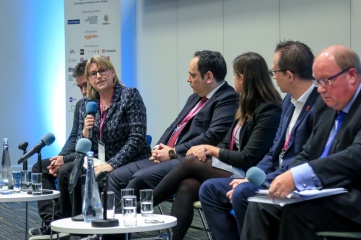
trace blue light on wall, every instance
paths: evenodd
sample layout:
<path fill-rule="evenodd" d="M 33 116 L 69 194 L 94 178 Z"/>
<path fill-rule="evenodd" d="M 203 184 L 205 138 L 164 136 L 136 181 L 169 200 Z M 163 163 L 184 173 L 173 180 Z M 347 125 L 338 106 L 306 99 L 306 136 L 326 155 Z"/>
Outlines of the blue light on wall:
<path fill-rule="evenodd" d="M 13 164 L 17 161 L 22 153 L 16 148 L 20 142 L 27 141 L 29 145 L 28 150 L 38 143 L 43 135 L 48 132 L 54 133 L 56 140 L 53 145 L 43 148 L 42 153 L 43 158 L 53 156 L 58 154 L 65 141 L 65 59 L 64 26 L 64 1 L 24 0 L 13 0 L 11 1 L 3 1 L 0 10 L 0 29 L 2 33 L 0 40 L 0 51 L 3 56 L 0 61 L 2 75 L 0 81 L 0 115 L 2 120 L 0 126 L 0 138 L 9 137 L 10 155 Z M 33 164 L 36 160 L 35 156 L 29 159 L 29 165 Z"/>

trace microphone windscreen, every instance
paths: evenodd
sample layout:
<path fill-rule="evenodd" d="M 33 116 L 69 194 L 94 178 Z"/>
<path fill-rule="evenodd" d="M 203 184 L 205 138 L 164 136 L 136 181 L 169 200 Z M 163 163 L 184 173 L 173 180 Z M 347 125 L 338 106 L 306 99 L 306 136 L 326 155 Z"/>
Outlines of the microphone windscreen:
<path fill-rule="evenodd" d="M 89 114 L 94 114 L 98 111 L 98 107 L 97 103 L 93 102 L 95 101 L 91 101 L 87 103 L 86 106 L 86 113 Z"/>
<path fill-rule="evenodd" d="M 75 148 L 75 151 L 78 152 L 85 154 L 87 154 L 85 153 L 91 150 L 91 148 L 92 144 L 90 140 L 86 138 L 82 138 L 78 140 Z"/>
<path fill-rule="evenodd" d="M 55 140 L 55 138 L 54 134 L 53 134 L 49 132 L 50 133 L 46 133 L 45 136 L 44 134 L 41 140 L 42 142 L 46 144 L 46 146 L 48 146 L 52 144 Z"/>
<path fill-rule="evenodd" d="M 246 174 L 246 176 L 250 183 L 251 183 L 257 186 L 261 186 L 263 185 L 266 179 L 266 175 L 264 171 L 257 167 L 252 167 L 250 168 L 249 168 Z"/>

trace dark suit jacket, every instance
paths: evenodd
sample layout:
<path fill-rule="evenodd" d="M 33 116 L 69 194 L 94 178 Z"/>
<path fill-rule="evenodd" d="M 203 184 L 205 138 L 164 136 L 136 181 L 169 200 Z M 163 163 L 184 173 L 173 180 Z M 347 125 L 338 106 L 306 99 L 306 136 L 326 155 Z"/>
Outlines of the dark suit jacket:
<path fill-rule="evenodd" d="M 223 162 L 227 163 L 235 167 L 240 168 L 246 172 L 251 167 L 257 164 L 269 150 L 271 146 L 279 125 L 281 113 L 281 108 L 279 104 L 264 102 L 256 108 L 251 120 L 244 123 L 239 133 L 240 146 L 239 150 L 235 145 L 232 151 L 230 150 L 233 128 L 237 124 L 238 120 L 235 121 L 224 139 L 218 146 L 221 149 L 219 153 L 219 159 Z"/>
<path fill-rule="evenodd" d="M 235 113 L 238 107 L 238 95 L 231 86 L 230 87 L 226 81 L 205 104 L 202 108 L 188 123 L 179 136 L 175 148 L 179 158 L 182 159 L 185 155 L 189 148 L 196 145 L 203 144 L 217 145 L 224 137 L 231 126 L 234 119 Z M 184 107 L 175 120 L 166 130 L 158 142 L 159 143 L 167 144 L 169 139 L 177 125 L 179 124 L 188 113 L 201 99 L 198 95 L 192 94 L 188 99 Z"/>
<path fill-rule="evenodd" d="M 81 105 L 84 104 L 85 99 L 83 98 L 76 103 L 75 112 L 74 110 L 73 124 L 71 132 L 67 140 L 60 153 L 59 152 L 59 156 L 64 156 L 64 162 L 66 163 L 71 161 L 74 160 L 74 156 L 71 154 L 75 152 L 75 150 L 77 139 L 79 124 L 79 110 Z"/>
<path fill-rule="evenodd" d="M 287 94 L 283 100 L 281 121 L 271 149 L 258 164 L 257 167 L 261 168 L 267 175 L 267 181 L 270 182 L 278 175 L 286 171 L 294 160 L 297 154 L 301 152 L 304 144 L 305 144 L 311 134 L 313 122 L 314 105 L 319 95 L 316 88 L 314 88 L 304 105 L 303 109 L 301 111 L 291 132 L 290 138 L 285 152 L 283 158 L 283 163 L 281 168 L 279 168 L 279 156 L 285 144 L 286 134 L 288 126 L 294 111 L 294 106 L 291 100 L 291 96 Z"/>
<path fill-rule="evenodd" d="M 296 166 L 306 162 L 308 162 L 315 173 L 321 181 L 324 188 L 345 187 L 349 192 L 322 199 L 324 203 L 331 208 L 337 209 L 340 214 L 356 222 L 361 223 L 361 136 L 361 92 L 356 98 L 344 120 L 330 148 L 329 155 L 323 158 L 319 158 L 323 151 L 327 141 L 330 130 L 335 120 L 336 114 L 336 110 L 329 108 L 320 97 L 315 106 L 314 119 L 314 124 L 311 136 L 305 145 L 303 151 L 297 155 L 296 159 L 292 166 Z"/>

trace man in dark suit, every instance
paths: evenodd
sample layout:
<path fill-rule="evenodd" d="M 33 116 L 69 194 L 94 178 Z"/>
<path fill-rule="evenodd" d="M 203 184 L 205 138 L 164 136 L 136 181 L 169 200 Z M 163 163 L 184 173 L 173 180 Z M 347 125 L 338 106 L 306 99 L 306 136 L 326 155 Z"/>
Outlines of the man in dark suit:
<path fill-rule="evenodd" d="M 323 100 L 319 99 L 315 104 L 313 128 L 311 136 L 289 170 L 275 178 L 269 189 L 269 193 L 272 198 L 279 197 L 283 198 L 294 190 L 317 189 L 341 187 L 346 188 L 349 192 L 336 195 L 287 205 L 282 208 L 276 205 L 256 203 L 250 203 L 247 211 L 241 239 L 318 239 L 316 231 L 359 231 L 361 227 L 361 183 L 360 179 L 361 169 L 361 97 L 360 93 L 361 67 L 359 56 L 353 51 L 343 46 L 331 46 L 320 53 L 316 58 L 313 65 L 314 82 Z"/>
<path fill-rule="evenodd" d="M 42 180 L 42 185 L 43 189 L 49 189 L 56 190 L 55 181 L 57 178 L 57 174 L 60 168 L 65 163 L 73 161 L 75 158 L 75 153 L 76 141 L 78 132 L 79 120 L 79 108 L 83 103 L 84 99 L 80 99 L 76 104 L 74 113 L 73 124 L 71 132 L 66 142 L 58 156 L 54 156 L 49 159 L 44 159 L 42 162 L 42 171 L 43 175 Z M 41 228 L 33 228 L 28 231 L 31 236 L 40 235 L 50 235 L 50 223 L 52 219 L 53 205 L 51 200 L 45 200 L 43 201 L 38 201 L 38 208 L 39 214 L 45 223 L 45 226 Z M 73 72 L 73 77 L 75 78 L 77 86 L 78 86 L 84 98 L 86 96 L 87 86 L 87 80 L 84 74 L 85 64 L 86 66 L 86 61 L 77 64 Z M 38 172 L 38 165 L 34 164 L 32 168 L 32 172 Z"/>
<path fill-rule="evenodd" d="M 311 132 L 313 116 L 313 107 L 314 103 L 318 97 L 317 89 L 312 85 L 312 65 L 314 57 L 309 47 L 301 42 L 289 41 L 279 43 L 276 47 L 273 62 L 273 66 L 270 73 L 276 81 L 282 92 L 287 93 L 283 101 L 281 120 L 277 133 L 272 146 L 269 152 L 256 166 L 260 168 L 267 174 L 267 181 L 270 182 L 278 175 L 286 171 L 295 158 L 296 154 L 302 151 L 302 147 L 307 140 Z M 242 229 L 244 219 L 248 204 L 248 197 L 254 196 L 259 188 L 248 182 L 248 179 L 218 178 L 220 179 L 210 179 L 203 184 L 200 190 L 200 198 L 205 215 L 210 228 L 216 239 L 239 239 L 239 235 Z M 228 212 L 233 208 L 235 217 Z"/>
<path fill-rule="evenodd" d="M 136 195 L 138 195 L 140 189 L 149 188 L 155 188 L 157 185 L 170 170 L 179 163 L 186 153 L 189 148 L 195 145 L 204 144 L 217 145 L 224 137 L 228 131 L 234 119 L 238 104 L 238 95 L 228 83 L 224 81 L 227 71 L 226 63 L 223 57 L 219 52 L 209 51 L 208 50 L 196 52 L 189 65 L 189 74 L 188 81 L 194 92 L 188 99 L 184 107 L 175 120 L 166 130 L 153 150 L 151 158 L 128 164 L 112 171 L 109 176 L 109 190 L 115 191 L 116 203 L 120 202 L 121 189 L 126 188 L 133 188 Z M 116 212 L 121 211 L 120 204 L 117 205 Z"/>

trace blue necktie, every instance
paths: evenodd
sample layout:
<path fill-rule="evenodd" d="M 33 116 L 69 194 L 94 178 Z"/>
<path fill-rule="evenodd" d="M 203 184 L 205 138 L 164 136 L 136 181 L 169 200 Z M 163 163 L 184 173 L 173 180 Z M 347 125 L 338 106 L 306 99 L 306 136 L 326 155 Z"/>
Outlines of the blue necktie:
<path fill-rule="evenodd" d="M 338 111 L 337 119 L 338 121 L 336 129 L 333 134 L 330 138 L 330 139 L 323 152 L 320 158 L 327 156 L 333 141 L 341 125 L 346 114 L 346 113 L 342 111 Z"/>

